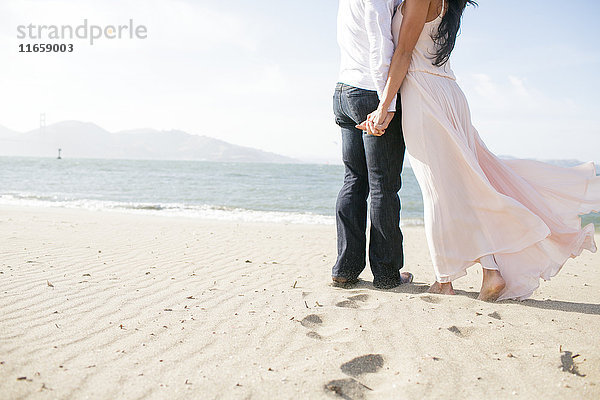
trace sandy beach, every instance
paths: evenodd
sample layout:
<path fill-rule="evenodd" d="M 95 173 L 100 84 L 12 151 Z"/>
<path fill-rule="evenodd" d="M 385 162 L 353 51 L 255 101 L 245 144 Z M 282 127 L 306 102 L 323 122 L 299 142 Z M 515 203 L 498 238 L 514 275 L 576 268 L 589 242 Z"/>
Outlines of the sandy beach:
<path fill-rule="evenodd" d="M 434 277 L 422 227 L 405 227 L 406 269 L 414 273 L 415 283 L 387 291 L 374 290 L 368 268 L 361 277 L 365 280 L 351 290 L 330 287 L 330 270 L 335 257 L 335 226 L 232 222 L 69 209 L 2 206 L 0 210 L 0 399 L 165 399 L 267 399 L 360 398 L 401 399 L 443 398 L 600 399 L 600 274 L 600 254 L 587 253 L 567 263 L 557 278 L 542 284 L 530 301 L 486 303 L 475 300 L 481 279 L 481 268 L 473 266 L 468 276 L 455 282 L 458 296 L 448 297 L 424 293 Z"/>

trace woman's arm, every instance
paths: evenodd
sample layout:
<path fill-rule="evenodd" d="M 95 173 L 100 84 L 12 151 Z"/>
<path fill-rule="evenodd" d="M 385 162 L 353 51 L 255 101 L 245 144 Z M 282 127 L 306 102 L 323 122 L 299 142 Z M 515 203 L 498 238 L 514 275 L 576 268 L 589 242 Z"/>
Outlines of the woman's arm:
<path fill-rule="evenodd" d="M 392 101 L 398 92 L 407 73 L 410 64 L 413 51 L 426 23 L 429 7 L 432 0 L 405 0 L 403 8 L 403 17 L 399 35 L 398 43 L 393 56 L 387 80 L 379 106 L 375 113 L 371 114 L 369 120 L 372 123 L 366 123 L 369 133 L 376 134 L 383 129 L 387 128 L 385 125 L 387 115 L 387 111 Z"/>
<path fill-rule="evenodd" d="M 399 35 L 398 45 L 395 50 L 390 68 L 383 95 L 383 99 L 378 107 L 385 111 L 398 92 L 407 73 L 410 64 L 413 51 L 425 25 L 431 0 L 405 0 L 403 12 L 403 17 Z"/>

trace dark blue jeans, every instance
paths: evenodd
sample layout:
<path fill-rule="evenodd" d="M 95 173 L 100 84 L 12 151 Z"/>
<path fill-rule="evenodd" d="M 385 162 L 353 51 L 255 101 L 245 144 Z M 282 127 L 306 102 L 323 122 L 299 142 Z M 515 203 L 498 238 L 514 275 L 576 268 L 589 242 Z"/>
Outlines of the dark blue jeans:
<path fill-rule="evenodd" d="M 400 226 L 400 201 L 398 195 L 401 185 L 401 174 L 405 150 L 401 124 L 401 105 L 398 99 L 397 112 L 383 136 L 366 135 L 354 126 L 366 120 L 368 114 L 375 110 L 379 104 L 378 93 L 338 83 L 336 87 L 333 101 L 335 118 L 342 131 L 343 157 L 345 168 L 344 184 L 338 195 L 336 206 L 338 257 L 332 272 L 333 276 L 352 280 L 358 277 L 365 268 L 366 258 L 367 197 L 371 194 L 370 216 L 371 222 L 369 252 L 369 259 L 375 286 L 394 286 L 400 283 L 400 270 L 403 266 L 403 238 Z"/>

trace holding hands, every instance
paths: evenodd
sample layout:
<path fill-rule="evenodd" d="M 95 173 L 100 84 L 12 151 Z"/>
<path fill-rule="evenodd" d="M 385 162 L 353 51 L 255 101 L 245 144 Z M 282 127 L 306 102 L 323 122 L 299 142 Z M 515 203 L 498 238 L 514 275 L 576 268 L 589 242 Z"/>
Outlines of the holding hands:
<path fill-rule="evenodd" d="M 367 120 L 356 126 L 357 129 L 360 129 L 370 135 L 378 136 L 382 136 L 389 125 L 395 114 L 394 112 L 389 112 L 380 108 L 371 113 L 367 116 Z"/>

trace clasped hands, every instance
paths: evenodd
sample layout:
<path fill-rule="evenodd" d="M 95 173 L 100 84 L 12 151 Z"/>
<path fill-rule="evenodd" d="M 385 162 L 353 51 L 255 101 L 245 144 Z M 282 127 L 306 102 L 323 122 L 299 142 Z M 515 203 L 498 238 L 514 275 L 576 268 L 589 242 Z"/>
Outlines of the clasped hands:
<path fill-rule="evenodd" d="M 389 112 L 385 110 L 379 108 L 367 116 L 367 120 L 356 126 L 357 129 L 360 129 L 370 135 L 378 136 L 382 136 L 389 125 L 395 114 L 394 112 Z"/>

